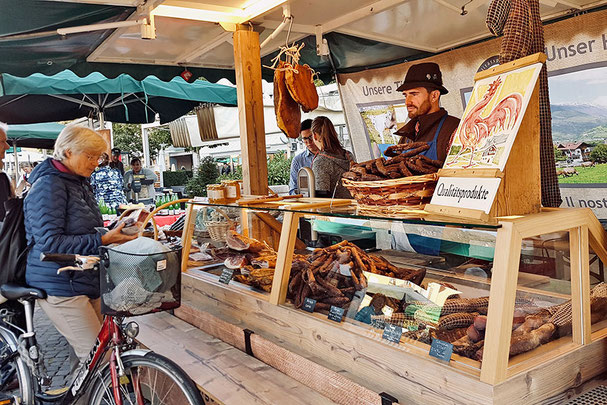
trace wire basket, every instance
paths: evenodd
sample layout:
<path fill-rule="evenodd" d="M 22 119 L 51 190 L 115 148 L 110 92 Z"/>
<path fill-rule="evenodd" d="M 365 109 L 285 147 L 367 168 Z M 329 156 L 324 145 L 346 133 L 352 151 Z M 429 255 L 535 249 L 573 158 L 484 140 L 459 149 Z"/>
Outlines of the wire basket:
<path fill-rule="evenodd" d="M 101 309 L 102 314 L 114 316 L 134 316 L 173 309 L 180 306 L 181 294 L 181 246 L 162 253 L 142 254 L 126 253 L 107 247 L 100 247 L 101 260 L 100 271 Z"/>
<path fill-rule="evenodd" d="M 207 213 L 206 207 L 203 216 L 203 223 L 207 229 L 209 235 L 212 240 L 220 242 L 225 242 L 227 238 L 229 230 L 235 228 L 236 223 L 230 219 L 226 212 L 218 208 L 214 207 L 210 213 Z"/>
<path fill-rule="evenodd" d="M 398 210 L 399 208 L 410 209 L 423 209 L 431 199 L 438 180 L 438 176 L 435 172 L 431 174 L 375 181 L 354 181 L 347 179 L 342 179 L 343 184 L 357 201 L 360 207 L 370 211 L 375 210 L 382 212 L 387 209 Z"/>

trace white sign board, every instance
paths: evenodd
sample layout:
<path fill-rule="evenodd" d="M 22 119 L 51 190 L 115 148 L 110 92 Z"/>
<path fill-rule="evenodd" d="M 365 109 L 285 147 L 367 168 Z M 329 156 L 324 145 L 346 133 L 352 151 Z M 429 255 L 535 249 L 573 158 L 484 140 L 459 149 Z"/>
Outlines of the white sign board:
<path fill-rule="evenodd" d="M 470 209 L 481 210 L 488 214 L 491 208 L 501 181 L 501 178 L 474 178 L 452 177 L 441 177 L 438 182 L 430 203 L 436 205 Z"/>

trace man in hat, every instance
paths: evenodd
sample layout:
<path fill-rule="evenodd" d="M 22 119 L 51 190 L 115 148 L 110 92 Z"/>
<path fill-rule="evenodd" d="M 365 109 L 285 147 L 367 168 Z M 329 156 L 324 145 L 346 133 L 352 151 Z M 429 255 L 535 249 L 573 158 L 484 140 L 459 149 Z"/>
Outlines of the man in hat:
<path fill-rule="evenodd" d="M 121 150 L 116 147 L 111 150 L 112 154 L 111 161 L 109 164 L 110 168 L 118 170 L 120 172 L 121 176 L 124 176 L 124 166 L 122 162 L 120 160 Z"/>
<path fill-rule="evenodd" d="M 449 92 L 443 87 L 442 76 L 439 66 L 434 62 L 416 64 L 410 67 L 402 84 L 396 90 L 402 91 L 405 98 L 410 121 L 394 134 L 401 136 L 400 143 L 413 142 L 427 142 L 431 147 L 422 154 L 434 160 L 445 161 L 451 141 L 451 137 L 457 128 L 460 120 L 456 117 L 450 116 L 444 108 L 440 107 L 440 96 Z"/>

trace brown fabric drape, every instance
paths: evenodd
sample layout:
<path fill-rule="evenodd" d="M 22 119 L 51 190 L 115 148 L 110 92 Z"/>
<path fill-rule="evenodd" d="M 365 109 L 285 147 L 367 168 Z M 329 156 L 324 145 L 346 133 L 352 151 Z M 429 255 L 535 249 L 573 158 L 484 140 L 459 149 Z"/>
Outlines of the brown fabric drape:
<path fill-rule="evenodd" d="M 212 105 L 206 104 L 199 107 L 198 106 L 195 110 L 197 117 L 199 130 L 202 141 L 217 140 L 218 138 L 214 114 L 214 111 Z"/>
<path fill-rule="evenodd" d="M 540 17 L 539 0 L 493 0 L 489 6 L 486 23 L 490 31 L 495 35 L 503 35 L 500 56 L 500 63 L 504 63 L 539 52 L 544 52 L 545 47 L 543 26 Z M 540 157 L 541 173 L 542 205 L 546 207 L 559 207 L 562 201 L 556 171 L 552 138 L 550 105 L 546 65 L 544 64 L 539 77 L 540 129 Z"/>

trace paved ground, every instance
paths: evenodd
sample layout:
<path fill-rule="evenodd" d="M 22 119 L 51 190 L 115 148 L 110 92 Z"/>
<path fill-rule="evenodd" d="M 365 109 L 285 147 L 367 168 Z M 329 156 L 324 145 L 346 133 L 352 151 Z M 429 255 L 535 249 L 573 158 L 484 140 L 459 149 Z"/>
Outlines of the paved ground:
<path fill-rule="evenodd" d="M 43 352 L 48 374 L 52 379 L 51 389 L 56 389 L 66 386 L 70 370 L 69 351 L 69 346 L 64 337 L 60 335 L 41 309 L 36 308 L 34 315 L 34 323 L 38 342 Z"/>

